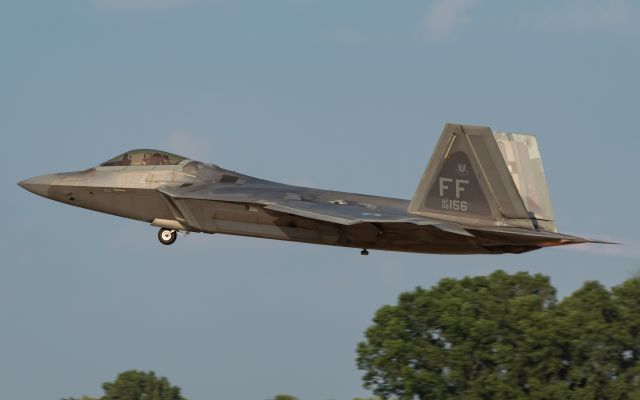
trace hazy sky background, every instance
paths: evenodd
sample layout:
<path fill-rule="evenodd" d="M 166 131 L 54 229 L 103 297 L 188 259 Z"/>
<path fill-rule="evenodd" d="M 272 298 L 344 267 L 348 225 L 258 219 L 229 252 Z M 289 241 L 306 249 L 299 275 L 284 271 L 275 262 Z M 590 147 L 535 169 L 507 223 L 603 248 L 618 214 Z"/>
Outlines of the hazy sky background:
<path fill-rule="evenodd" d="M 253 0 L 63 0 L 0 2 L 0 169 L 4 232 L 0 247 L 0 398 L 16 400 L 49 399 L 102 393 L 99 385 L 127 369 L 154 370 L 182 388 L 188 399 L 263 400 L 283 391 L 307 400 L 347 399 L 367 395 L 354 362 L 355 349 L 377 308 L 395 302 L 399 292 L 434 285 L 440 278 L 487 274 L 496 269 L 548 274 L 563 297 L 594 278 L 611 287 L 640 271 L 638 125 L 640 82 L 640 5 L 631 1 L 510 1 L 456 0 L 408 1 Z M 625 247 L 600 246 L 548 249 L 516 256 L 438 256 L 379 252 L 363 258 L 357 250 L 196 233 L 168 247 L 159 244 L 153 226 L 54 203 L 22 190 L 14 183 L 35 175 L 88 168 L 131 148 L 147 147 L 163 149 L 263 178 L 330 189 L 410 198 L 446 121 L 538 134 L 560 231 L 625 242 Z"/>

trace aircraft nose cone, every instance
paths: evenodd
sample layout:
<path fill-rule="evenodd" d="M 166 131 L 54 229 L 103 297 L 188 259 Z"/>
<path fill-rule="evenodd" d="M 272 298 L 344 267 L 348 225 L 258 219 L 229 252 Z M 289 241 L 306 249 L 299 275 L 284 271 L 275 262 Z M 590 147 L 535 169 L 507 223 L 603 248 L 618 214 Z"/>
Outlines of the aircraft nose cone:
<path fill-rule="evenodd" d="M 48 192 L 51 185 L 56 176 L 55 174 L 50 174 L 48 175 L 44 175 L 31 178 L 18 182 L 18 185 L 27 190 L 33 193 L 44 197 L 48 197 Z"/>

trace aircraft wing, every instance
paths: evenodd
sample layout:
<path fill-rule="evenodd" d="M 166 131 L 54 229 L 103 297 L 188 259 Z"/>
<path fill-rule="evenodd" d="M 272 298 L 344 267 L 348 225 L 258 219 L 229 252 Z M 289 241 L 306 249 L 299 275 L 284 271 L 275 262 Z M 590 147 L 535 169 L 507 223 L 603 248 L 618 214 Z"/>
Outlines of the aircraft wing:
<path fill-rule="evenodd" d="M 189 210 L 189 200 L 216 201 L 245 204 L 263 208 L 270 211 L 346 226 L 369 223 L 383 226 L 402 223 L 435 228 L 442 231 L 463 236 L 482 238 L 508 244 L 514 237 L 520 242 L 530 242 L 535 245 L 552 246 L 573 243 L 613 243 L 546 231 L 534 231 L 517 227 L 467 226 L 450 221 L 446 221 L 405 212 L 399 209 L 382 205 L 371 207 L 363 203 L 344 202 L 335 204 L 330 202 L 305 199 L 290 187 L 284 186 L 278 187 L 249 184 L 241 188 L 234 185 L 204 185 L 199 188 L 161 188 L 157 189 L 177 211 L 177 215 L 184 215 L 186 224 L 197 225 L 196 217 Z"/>
<path fill-rule="evenodd" d="M 318 202 L 300 201 L 292 201 L 288 202 L 281 202 L 265 203 L 263 208 L 280 212 L 334 223 L 342 225 L 352 225 L 360 223 L 377 223 L 400 222 L 413 223 L 423 225 L 432 225 L 433 220 L 411 217 L 387 210 L 374 209 L 368 209 L 362 206 L 333 204 L 323 204 Z"/>
<path fill-rule="evenodd" d="M 208 188 L 206 192 L 175 189 L 162 188 L 157 190 L 174 200 L 179 209 L 181 201 L 188 199 L 218 201 L 250 204 L 263 207 L 264 209 L 340 225 L 354 225 L 363 223 L 386 224 L 406 223 L 424 226 L 432 226 L 443 231 L 465 236 L 475 236 L 461 226 L 455 223 L 414 215 L 388 207 L 378 207 L 374 209 L 361 204 L 335 204 L 319 201 L 312 201 L 294 198 L 296 196 L 289 196 L 292 200 L 287 200 L 287 194 L 278 193 L 276 196 L 272 196 L 273 191 L 247 190 L 233 190 L 233 188 L 222 188 L 218 189 Z"/>
<path fill-rule="evenodd" d="M 298 201 L 294 202 L 274 203 L 266 204 L 264 208 L 280 212 L 343 225 L 354 225 L 360 223 L 374 223 L 382 225 L 396 223 L 406 223 L 425 226 L 432 226 L 443 231 L 465 236 L 477 236 L 497 239 L 502 242 L 507 242 L 511 239 L 517 238 L 521 241 L 528 241 L 548 247 L 571 243 L 575 244 L 586 243 L 619 244 L 619 243 L 584 238 L 576 236 L 544 231 L 532 231 L 516 227 L 465 227 L 455 223 L 425 218 L 417 218 L 392 210 L 385 209 L 367 210 L 360 206 L 326 204 L 315 202 Z"/>
<path fill-rule="evenodd" d="M 425 218 L 417 218 L 394 210 L 384 209 L 377 209 L 371 210 L 359 205 L 327 204 L 317 202 L 299 201 L 267 203 L 263 208 L 267 209 L 317 220 L 334 223 L 342 225 L 353 225 L 361 223 L 389 224 L 396 223 L 406 223 L 425 226 L 433 226 L 441 230 L 465 236 L 474 236 L 457 224 Z"/>
<path fill-rule="evenodd" d="M 530 242 L 537 245 L 552 246 L 573 243 L 597 243 L 618 244 L 546 231 L 535 231 L 511 226 L 471 226 L 410 213 L 396 208 L 382 205 L 371 207 L 363 203 L 345 202 L 336 204 L 325 201 L 315 201 L 295 192 L 295 189 L 286 185 L 276 186 L 257 183 L 239 187 L 235 185 L 203 185 L 199 187 L 169 188 L 158 188 L 157 190 L 165 195 L 166 199 L 176 211 L 176 217 L 181 214 L 186 219 L 182 221 L 192 225 L 197 225 L 196 217 L 189 210 L 189 200 L 216 201 L 245 204 L 263 208 L 270 211 L 346 226 L 369 223 L 383 226 L 402 223 L 435 228 L 442 231 L 464 236 L 482 238 L 499 242 L 508 243 L 515 238 L 520 242 Z"/>

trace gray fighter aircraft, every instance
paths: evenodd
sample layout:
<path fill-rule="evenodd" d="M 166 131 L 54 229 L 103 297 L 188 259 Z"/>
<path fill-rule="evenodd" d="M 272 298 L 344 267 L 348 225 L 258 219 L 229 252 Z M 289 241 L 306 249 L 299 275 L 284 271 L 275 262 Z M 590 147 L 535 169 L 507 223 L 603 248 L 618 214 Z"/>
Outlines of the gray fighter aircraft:
<path fill-rule="evenodd" d="M 442 254 L 521 253 L 545 247 L 583 243 L 607 243 L 564 234 L 557 232 L 540 154 L 535 136 L 512 133 L 493 133 L 489 127 L 446 124 L 436 148 L 411 201 L 406 200 L 293 186 L 259 179 L 166 152 L 146 149 L 132 150 L 84 171 L 43 175 L 19 182 L 20 186 L 40 196 L 76 206 L 146 222 L 161 229 L 157 235 L 161 243 L 168 245 L 175 241 L 178 233 L 187 234 L 191 232 L 218 233 L 358 248 L 367 256 L 369 249 Z"/>

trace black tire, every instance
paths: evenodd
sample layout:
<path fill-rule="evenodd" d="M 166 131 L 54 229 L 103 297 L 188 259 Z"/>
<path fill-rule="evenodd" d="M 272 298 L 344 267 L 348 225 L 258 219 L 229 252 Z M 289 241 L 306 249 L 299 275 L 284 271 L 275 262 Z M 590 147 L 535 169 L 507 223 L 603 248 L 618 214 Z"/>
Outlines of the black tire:
<path fill-rule="evenodd" d="M 167 229 L 165 228 L 161 228 L 158 233 L 158 238 L 160 242 L 164 245 L 169 245 L 173 244 L 176 240 L 177 236 L 177 232 L 174 230 Z"/>

